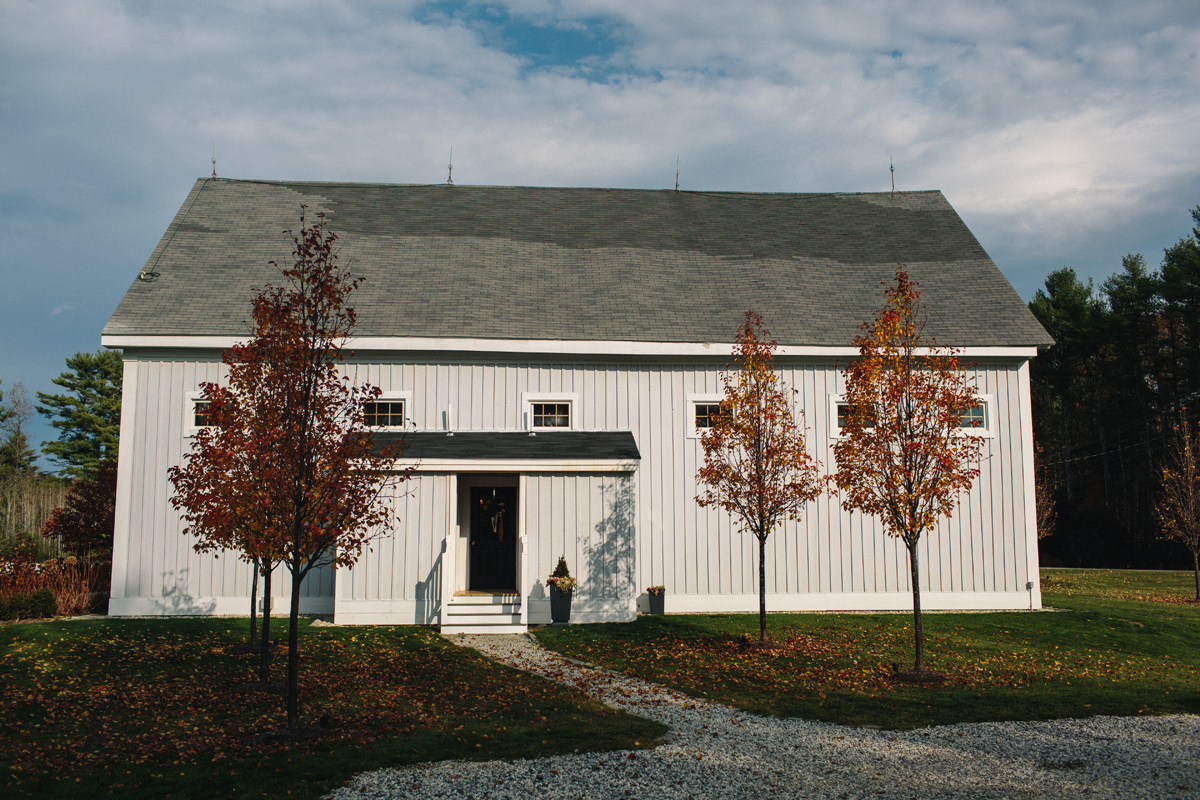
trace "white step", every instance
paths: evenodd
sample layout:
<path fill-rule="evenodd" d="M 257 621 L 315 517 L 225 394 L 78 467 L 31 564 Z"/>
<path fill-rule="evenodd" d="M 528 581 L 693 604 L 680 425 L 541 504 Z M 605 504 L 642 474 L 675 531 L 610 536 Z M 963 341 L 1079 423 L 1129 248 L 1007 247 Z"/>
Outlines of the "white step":
<path fill-rule="evenodd" d="M 441 625 L 440 630 L 443 635 L 464 634 L 515 634 L 526 633 L 529 628 L 525 625 L 500 625 L 491 624 L 487 625 Z"/>
<path fill-rule="evenodd" d="M 456 605 L 460 604 L 491 605 L 520 604 L 520 597 L 515 594 L 457 594 L 452 596 L 450 603 Z"/>
<path fill-rule="evenodd" d="M 483 603 L 461 603 L 452 601 L 448 607 L 450 613 L 508 614 L 520 613 L 520 603 L 491 604 Z"/>
<path fill-rule="evenodd" d="M 441 630 L 443 634 L 466 633 L 524 633 L 528 627 L 520 623 L 521 606 L 519 597 L 511 594 L 485 595 L 472 594 L 452 597 L 442 621 Z"/>
<path fill-rule="evenodd" d="M 447 623 L 451 625 L 457 625 L 520 624 L 520 613 L 502 614 L 466 614 L 453 612 L 447 615 Z"/>

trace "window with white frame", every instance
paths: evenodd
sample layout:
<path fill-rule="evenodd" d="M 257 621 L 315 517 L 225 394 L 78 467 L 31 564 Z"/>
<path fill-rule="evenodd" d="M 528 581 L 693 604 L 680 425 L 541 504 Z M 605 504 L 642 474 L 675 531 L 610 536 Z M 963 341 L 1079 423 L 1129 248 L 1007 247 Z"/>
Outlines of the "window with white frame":
<path fill-rule="evenodd" d="M 405 420 L 405 400 L 381 400 L 368 402 L 363 405 L 364 424 L 370 427 L 403 427 Z"/>
<path fill-rule="evenodd" d="M 699 430 L 707 429 L 715 427 L 719 419 L 724 413 L 724 404 L 719 403 L 696 403 L 694 406 L 694 425 Z"/>
<path fill-rule="evenodd" d="M 204 399 L 202 392 L 191 392 L 186 395 L 183 411 L 183 428 L 185 436 L 193 436 L 200 430 L 214 426 L 209 413 L 210 402 Z"/>
<path fill-rule="evenodd" d="M 571 404 L 567 402 L 537 402 L 532 404 L 532 427 L 537 428 L 571 428 Z"/>
<path fill-rule="evenodd" d="M 727 407 L 724 402 L 724 395 L 720 393 L 712 394 L 689 394 L 686 399 L 686 418 L 687 434 L 689 438 L 699 438 L 714 426 L 717 420 Z"/>
<path fill-rule="evenodd" d="M 376 399 L 363 403 L 363 413 L 364 423 L 367 427 L 385 429 L 402 429 L 408 426 L 411 398 L 409 393 L 388 392 Z"/>
<path fill-rule="evenodd" d="M 975 436 L 990 437 L 994 436 L 994 426 L 991 413 L 992 399 L 991 395 L 975 395 L 975 404 L 964 410 L 960 418 L 959 426 L 964 434 Z"/>
<path fill-rule="evenodd" d="M 841 438 L 843 430 L 847 425 L 852 406 L 846 401 L 844 396 L 840 395 L 832 395 L 830 398 L 830 412 L 829 416 L 830 424 L 830 429 L 829 434 L 831 438 Z"/>
<path fill-rule="evenodd" d="M 199 428 L 212 426 L 209 415 L 210 401 L 206 400 L 195 400 L 192 404 L 192 411 L 193 427 Z"/>
<path fill-rule="evenodd" d="M 524 395 L 525 417 L 524 426 L 530 430 L 571 430 L 578 427 L 578 398 L 573 394 L 533 393 Z"/>

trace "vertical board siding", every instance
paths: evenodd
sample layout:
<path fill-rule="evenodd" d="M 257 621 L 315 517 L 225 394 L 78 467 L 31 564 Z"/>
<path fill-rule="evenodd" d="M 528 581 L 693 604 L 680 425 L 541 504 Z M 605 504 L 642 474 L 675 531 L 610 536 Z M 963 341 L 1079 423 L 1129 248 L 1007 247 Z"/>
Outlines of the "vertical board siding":
<path fill-rule="evenodd" d="M 579 474 L 530 474 L 525 512 L 531 551 L 530 580 L 539 586 L 561 553 L 590 571 L 598 564 L 627 559 L 628 578 L 595 585 L 640 594 L 647 586 L 664 584 L 671 595 L 756 595 L 757 591 L 757 541 L 720 510 L 699 508 L 695 475 L 703 459 L 700 440 L 689 435 L 692 411 L 687 396 L 720 393 L 724 361 L 670 364 L 594 360 L 575 364 L 552 358 L 497 358 L 460 362 L 450 358 L 411 358 L 399 353 L 386 363 L 364 362 L 346 367 L 356 380 L 372 382 L 386 392 L 411 392 L 409 415 L 418 430 L 442 430 L 447 421 L 456 430 L 523 430 L 525 393 L 561 393 L 577 398 L 572 427 L 585 430 L 631 430 L 641 453 L 640 469 L 625 477 Z M 170 501 L 166 469 L 182 462 L 185 449 L 184 410 L 189 394 L 223 374 L 217 359 L 140 359 L 138 365 L 132 478 L 120 488 L 130 507 L 124 590 L 127 597 L 230 597 L 248 594 L 249 569 L 233 557 L 196 554 Z M 949 519 L 927 534 L 920 546 L 923 590 L 951 592 L 1009 592 L 1023 590 L 1031 562 L 1026 525 L 1018 363 L 988 363 L 971 369 L 981 394 L 990 395 L 990 436 L 984 439 L 979 478 Z M 824 495 L 772 532 L 767 545 L 767 592 L 792 595 L 907 592 L 911 589 L 907 553 L 901 542 L 884 534 L 878 520 L 845 511 L 836 497 Z M 421 473 L 394 502 L 399 521 L 393 534 L 379 538 L 353 569 L 335 579 L 349 582 L 343 597 L 350 600 L 416 600 L 428 589 L 449 524 L 449 476 Z M 843 376 L 834 363 L 781 359 L 777 365 L 785 383 L 794 389 L 809 452 L 828 474 L 835 469 L 830 398 L 843 389 Z M 303 590 L 307 596 L 333 597 L 335 578 L 332 569 L 310 575 Z M 617 530 L 613 504 L 633 528 L 629 545 L 617 547 L 603 539 Z"/>
<path fill-rule="evenodd" d="M 200 390 L 200 383 L 219 381 L 225 373 L 218 359 L 139 359 L 135 396 L 137 426 L 131 438 L 133 452 L 120 455 L 131 460 L 129 485 L 119 487 L 130 507 L 123 587 L 114 587 L 114 597 L 155 599 L 175 613 L 210 613 L 213 598 L 244 598 L 249 603 L 251 567 L 232 552 L 196 553 L 194 538 L 184 533 L 186 526 L 170 502 L 172 488 L 166 473 L 171 466 L 182 465 L 190 444 L 183 422 L 192 395 Z M 327 566 L 310 571 L 300 592 L 303 598 L 333 598 L 333 569 Z M 287 598 L 291 590 L 287 571 L 280 567 L 273 577 L 273 597 Z"/>
<path fill-rule="evenodd" d="M 348 589 L 339 596 L 339 600 L 358 601 L 436 600 L 434 588 L 440 579 L 435 570 L 449 526 L 449 476 L 444 474 L 426 473 L 414 475 L 409 481 L 396 485 L 389 493 L 389 503 L 394 510 L 395 517 L 391 531 L 379 531 L 351 568 L 342 571 L 337 580 L 349 582 Z"/>
<path fill-rule="evenodd" d="M 628 600 L 634 596 L 635 572 L 636 479 L 630 474 L 534 474 L 527 474 L 525 522 L 531 565 L 528 575 L 531 585 L 522 588 L 536 597 L 561 556 L 566 558 L 572 574 L 579 582 L 576 594 L 581 600 Z"/>

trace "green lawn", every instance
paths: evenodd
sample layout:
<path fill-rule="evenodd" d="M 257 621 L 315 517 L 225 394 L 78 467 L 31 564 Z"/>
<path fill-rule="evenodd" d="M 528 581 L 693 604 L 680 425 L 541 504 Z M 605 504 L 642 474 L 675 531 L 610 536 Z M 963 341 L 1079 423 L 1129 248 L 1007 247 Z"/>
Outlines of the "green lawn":
<path fill-rule="evenodd" d="M 1178 602 L 1193 593 L 1192 573 L 1149 573 L 1043 570 L 1044 603 L 1064 611 L 924 615 L 927 661 L 951 678 L 944 686 L 916 687 L 890 682 L 893 662 L 905 669 L 912 661 L 911 614 L 771 614 L 767 620 L 771 637 L 788 645 L 783 651 L 754 651 L 742 646 L 741 636 L 757 637 L 758 615 L 688 615 L 640 618 L 632 623 L 544 629 L 536 634 L 545 645 L 565 654 L 758 713 L 900 729 L 968 721 L 1020 720 L 1200 711 L 1200 606 Z M 1122 599 L 1151 596 L 1171 598 L 1174 602 Z"/>
<path fill-rule="evenodd" d="M 256 656 L 225 656 L 224 647 L 245 637 L 246 621 L 223 619 L 139 620 L 111 619 L 0 626 L 0 766 L 5 772 L 6 793 L 43 797 L 319 797 L 357 772 L 395 765 L 452 758 L 507 759 L 581 750 L 628 749 L 651 744 L 666 731 L 661 725 L 610 710 L 556 684 L 491 663 L 471 651 L 452 646 L 428 629 L 409 627 L 337 628 L 301 626 L 301 721 L 311 725 L 327 714 L 333 721 L 329 736 L 311 744 L 251 745 L 248 736 L 279 726 L 285 718 L 283 696 L 232 694 L 231 688 L 254 679 Z M 274 675 L 282 681 L 286 654 L 279 655 Z"/>

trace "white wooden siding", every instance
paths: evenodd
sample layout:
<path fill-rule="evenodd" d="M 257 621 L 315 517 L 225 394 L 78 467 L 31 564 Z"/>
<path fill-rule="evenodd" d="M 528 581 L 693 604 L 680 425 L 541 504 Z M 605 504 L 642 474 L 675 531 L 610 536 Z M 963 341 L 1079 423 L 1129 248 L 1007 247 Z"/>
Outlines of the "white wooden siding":
<path fill-rule="evenodd" d="M 702 456 L 700 441 L 687 435 L 691 412 L 687 395 L 719 393 L 726 358 L 677 363 L 627 359 L 566 361 L 555 358 L 416 357 L 405 353 L 362 354 L 363 362 L 346 366 L 354 378 L 390 391 L 413 393 L 408 412 L 420 430 L 522 430 L 524 393 L 560 393 L 576 396 L 575 430 L 632 430 L 642 456 L 639 470 L 627 479 L 636 534 L 627 555 L 632 596 L 641 596 L 646 586 L 665 585 L 669 610 L 706 609 L 750 610 L 757 602 L 757 546 L 753 536 L 735 529 L 725 512 L 696 506 L 696 475 Z M 234 559 L 195 554 L 170 503 L 166 469 L 181 462 L 187 441 L 181 428 L 187 393 L 220 376 L 217 354 L 183 354 L 168 358 L 148 351 L 127 353 L 127 380 L 134 377 L 134 431 L 123 430 L 118 520 L 126 520 L 127 546 L 115 553 L 114 598 L 174 598 L 185 607 L 194 598 L 245 597 L 249 571 Z M 995 397 L 978 480 L 954 514 L 921 542 L 922 587 L 932 607 L 1010 607 L 1024 605 L 1026 581 L 1037 582 L 1036 537 L 1030 528 L 1026 487 L 1032 485 L 1022 444 L 1029 389 L 1019 360 L 982 359 L 971 371 L 981 392 Z M 908 559 L 902 543 L 882 535 L 877 520 L 842 511 L 837 498 L 825 496 L 808 505 L 800 521 L 788 521 L 771 535 L 767 547 L 767 588 L 776 608 L 903 608 L 910 592 Z M 403 603 L 406 620 L 429 621 L 437 610 L 428 589 L 450 519 L 450 476 L 422 475 L 397 506 L 402 536 L 380 540 L 337 589 L 339 603 Z M 527 505 L 533 580 L 542 581 L 562 551 L 590 570 L 601 498 L 624 477 L 530 474 Z M 798 357 L 777 362 L 785 382 L 795 388 L 810 451 L 832 472 L 830 398 L 845 388 L 836 364 Z M 305 583 L 309 597 L 333 603 L 332 575 Z"/>

